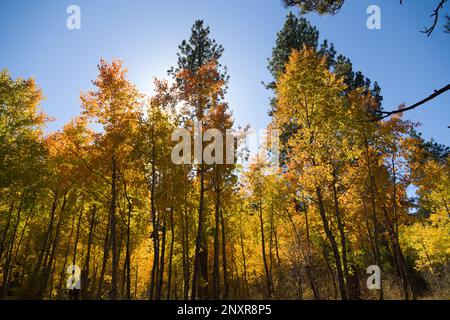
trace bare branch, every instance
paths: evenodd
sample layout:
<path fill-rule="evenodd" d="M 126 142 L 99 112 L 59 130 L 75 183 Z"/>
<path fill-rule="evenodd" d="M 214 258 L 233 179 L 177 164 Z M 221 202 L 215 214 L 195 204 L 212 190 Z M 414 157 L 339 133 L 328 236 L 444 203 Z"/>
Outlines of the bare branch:
<path fill-rule="evenodd" d="M 446 0 L 441 0 L 431 16 L 434 20 L 432 26 L 427 28 L 425 26 L 425 30 L 421 32 L 427 34 L 428 38 L 431 35 L 435 28 L 438 22 L 439 18 L 439 13 L 441 9 L 442 11 L 444 4 L 448 1 Z"/>
<path fill-rule="evenodd" d="M 446 86 L 438 90 L 435 90 L 435 92 L 426 98 L 418 102 L 413 105 L 408 107 L 404 107 L 400 108 L 397 110 L 387 112 L 385 111 L 381 111 L 382 116 L 376 118 L 375 121 L 381 120 L 386 118 L 392 115 L 402 113 L 406 111 L 412 110 L 428 102 L 441 95 L 447 91 L 450 90 L 450 84 L 447 84 Z"/>

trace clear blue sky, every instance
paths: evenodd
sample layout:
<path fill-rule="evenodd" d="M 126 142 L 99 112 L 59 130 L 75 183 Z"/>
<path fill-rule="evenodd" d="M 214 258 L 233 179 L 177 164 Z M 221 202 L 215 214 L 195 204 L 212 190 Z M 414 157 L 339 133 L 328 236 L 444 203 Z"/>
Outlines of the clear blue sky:
<path fill-rule="evenodd" d="M 228 67 L 231 78 L 228 98 L 237 124 L 251 124 L 254 129 L 263 129 L 269 120 L 267 114 L 269 93 L 261 86 L 261 81 L 270 81 L 270 76 L 266 68 L 277 33 L 282 26 L 288 10 L 283 7 L 280 0 L 100 0 L 50 0 L 46 1 L 0 0 L 0 69 L 8 68 L 14 77 L 35 77 L 46 97 L 42 107 L 46 113 L 56 118 L 48 130 L 57 130 L 72 117 L 80 112 L 79 92 L 91 88 L 91 81 L 97 74 L 96 66 L 100 58 L 121 58 L 129 69 L 130 79 L 147 94 L 152 94 L 152 77 L 166 77 L 166 70 L 176 63 L 176 54 L 179 43 L 189 36 L 191 24 L 197 19 L 204 19 L 211 29 L 213 37 L 226 48 L 222 63 Z M 355 68 L 381 84 L 385 109 L 391 109 L 403 102 L 411 104 L 427 96 L 450 81 L 450 35 L 442 33 L 442 22 L 430 39 L 418 31 L 432 22 L 429 16 L 436 0 L 409 0 L 401 7 L 396 0 L 347 0 L 343 10 L 335 17 L 319 17 L 313 14 L 307 16 L 319 29 L 322 39 L 326 38 L 334 43 L 337 50 L 351 59 Z M 450 92 L 427 105 L 406 114 L 406 118 L 423 123 L 421 130 L 426 138 L 434 137 L 438 142 L 450 145 Z M 82 30 L 69 31 L 66 27 L 66 9 L 71 3 L 81 7 Z M 371 4 L 380 5 L 382 14 L 382 30 L 370 30 L 366 29 L 367 7 Z M 450 13 L 450 3 L 445 10 Z"/>

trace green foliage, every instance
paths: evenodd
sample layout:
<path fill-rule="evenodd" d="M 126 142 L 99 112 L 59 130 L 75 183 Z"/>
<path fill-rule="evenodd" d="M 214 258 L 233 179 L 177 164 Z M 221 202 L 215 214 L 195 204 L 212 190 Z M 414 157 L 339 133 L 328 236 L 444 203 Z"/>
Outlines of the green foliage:
<path fill-rule="evenodd" d="M 13 184 L 32 185 L 34 180 L 33 174 L 40 167 L 43 154 L 42 140 L 43 136 L 42 130 L 47 119 L 45 115 L 37 108 L 42 99 L 42 92 L 37 88 L 33 79 L 24 79 L 20 78 L 13 80 L 7 70 L 0 71 L 0 189 L 8 187 Z"/>
<path fill-rule="evenodd" d="M 343 5 L 345 0 L 282 0 L 286 6 L 298 6 L 303 13 L 307 13 L 313 11 L 319 14 L 336 14 L 340 10 Z"/>
<path fill-rule="evenodd" d="M 177 67 L 169 70 L 169 74 L 173 75 L 180 82 L 180 78 L 176 75 L 183 70 L 189 70 L 195 72 L 201 67 L 207 63 L 213 61 L 219 61 L 223 54 L 224 49 L 221 45 L 216 43 L 216 40 L 210 38 L 210 30 L 208 26 L 204 26 L 203 20 L 196 20 L 191 29 L 191 34 L 189 40 L 183 40 L 179 47 L 179 52 L 177 53 L 178 59 Z M 221 77 L 226 79 L 226 73 L 222 73 Z"/>
<path fill-rule="evenodd" d="M 275 80 L 285 71 L 285 65 L 289 58 L 293 49 L 301 49 L 304 45 L 310 48 L 317 49 L 318 46 L 319 34 L 318 30 L 310 24 L 308 20 L 304 18 L 299 18 L 294 14 L 291 11 L 287 16 L 282 30 L 278 32 L 275 46 L 272 52 L 272 56 L 269 62 L 268 68 Z"/>

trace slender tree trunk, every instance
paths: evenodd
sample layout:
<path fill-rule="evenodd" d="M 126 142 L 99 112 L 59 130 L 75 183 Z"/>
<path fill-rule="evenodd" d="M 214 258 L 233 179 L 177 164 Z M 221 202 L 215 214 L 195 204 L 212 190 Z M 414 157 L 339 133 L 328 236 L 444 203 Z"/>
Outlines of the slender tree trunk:
<path fill-rule="evenodd" d="M 165 267 L 165 257 L 166 237 L 166 212 L 162 218 L 163 222 L 162 229 L 161 250 L 160 263 L 159 276 L 157 288 L 156 297 L 157 300 L 161 300 L 162 294 L 163 282 Z"/>
<path fill-rule="evenodd" d="M 205 241 L 204 228 L 204 195 L 205 191 L 204 180 L 204 164 L 202 163 L 199 168 L 200 172 L 200 192 L 199 199 L 198 220 L 198 224 L 197 235 L 195 245 L 194 266 L 192 284 L 191 299 L 194 300 L 197 298 L 197 293 L 198 291 L 198 296 L 201 300 L 206 298 L 206 294 L 207 290 L 205 286 L 207 281 L 207 250 Z"/>
<path fill-rule="evenodd" d="M 172 269 L 173 253 L 175 236 L 174 227 L 174 209 L 172 206 L 171 211 L 170 217 L 171 231 L 171 239 L 169 255 L 168 275 L 167 294 L 167 300 L 171 300 L 171 294 L 172 274 Z"/>
<path fill-rule="evenodd" d="M 307 241 L 307 251 L 306 255 L 303 251 L 301 238 L 296 226 L 293 220 L 291 215 L 287 209 L 286 211 L 287 215 L 290 222 L 293 228 L 297 241 L 301 254 L 305 262 L 305 267 L 306 273 L 308 277 L 309 283 L 315 300 L 321 300 L 315 283 L 313 274 L 311 268 L 310 261 L 311 263 L 311 255 L 309 239 L 309 227 L 308 214 L 306 209 L 305 214 Z"/>
<path fill-rule="evenodd" d="M 185 199 L 184 217 L 182 217 L 183 224 L 183 232 L 184 230 L 183 237 L 183 271 L 184 279 L 183 292 L 183 296 L 184 300 L 188 300 L 189 296 L 190 272 L 189 263 L 189 221 L 187 206 L 187 199 Z"/>
<path fill-rule="evenodd" d="M 220 216 L 219 218 L 220 204 L 220 190 L 218 178 L 217 167 L 215 164 L 214 169 L 214 174 L 215 180 L 214 178 L 215 200 L 215 212 L 214 219 L 215 217 L 214 239 L 214 247 L 213 245 L 214 250 L 213 255 L 214 255 L 213 268 L 213 296 L 217 301 L 220 297 L 220 291 L 219 268 L 219 224 Z"/>
<path fill-rule="evenodd" d="M 263 216 L 262 205 L 261 200 L 259 203 L 259 218 L 260 222 L 261 240 L 261 244 L 263 261 L 266 279 L 266 293 L 268 298 L 272 298 L 272 293 L 271 289 L 272 289 L 270 272 L 267 260 L 266 253 L 265 237 Z"/>
<path fill-rule="evenodd" d="M 82 290 L 81 294 L 82 298 L 86 298 L 87 296 L 87 290 L 89 283 L 90 262 L 91 254 L 91 249 L 92 245 L 95 226 L 95 222 L 97 207 L 94 203 L 94 205 L 92 209 L 92 213 L 90 223 L 88 239 L 86 256 L 85 261 L 84 267 L 82 273 L 81 290 Z"/>
<path fill-rule="evenodd" d="M 272 294 L 276 290 L 274 289 L 273 274 L 273 256 L 274 230 L 274 224 L 273 203 L 273 196 L 271 197 L 270 214 L 270 218 L 269 223 L 270 221 L 269 234 L 269 271 L 271 282 L 270 281 L 271 289 Z"/>
<path fill-rule="evenodd" d="M 125 259 L 126 269 L 126 298 L 127 300 L 131 300 L 131 251 L 130 236 L 131 222 L 132 204 L 130 200 L 127 195 L 128 205 L 127 225 L 126 244 L 126 255 Z"/>
<path fill-rule="evenodd" d="M 2 232 L 2 236 L 0 242 L 0 261 L 1 261 L 3 256 L 6 245 L 5 246 L 7 238 L 8 234 L 8 233 L 12 219 L 12 215 L 14 210 L 14 200 L 13 200 L 10 205 L 9 211 L 8 212 L 8 216 L 5 228 L 4 229 Z"/>
<path fill-rule="evenodd" d="M 400 274 L 402 281 L 405 299 L 408 300 L 409 298 L 409 290 L 411 291 L 413 300 L 415 300 L 415 295 L 410 279 L 408 270 L 403 255 L 400 245 L 399 240 L 398 220 L 397 201 L 397 190 L 396 186 L 397 182 L 397 173 L 395 163 L 395 155 L 393 155 L 391 159 L 392 170 L 393 178 L 393 202 L 394 224 L 394 240 L 394 250 L 399 266 Z"/>
<path fill-rule="evenodd" d="M 379 244 L 379 238 L 378 221 L 376 212 L 375 185 L 375 181 L 372 172 L 371 160 L 369 154 L 369 148 L 367 139 L 365 143 L 365 147 L 366 160 L 369 178 L 370 196 L 371 199 L 372 215 L 373 231 L 375 255 L 375 264 L 381 268 L 381 262 Z M 378 292 L 378 297 L 380 301 L 384 299 L 383 295 L 382 280 L 381 282 L 381 288 Z"/>
<path fill-rule="evenodd" d="M 274 235 L 275 251 L 277 262 L 277 266 L 279 274 L 281 271 L 281 260 L 279 250 L 279 245 L 278 234 L 276 230 L 275 229 Z"/>
<path fill-rule="evenodd" d="M 221 209 L 220 212 L 221 229 L 222 237 L 222 264 L 223 274 L 224 290 L 223 299 L 228 299 L 229 293 L 229 285 L 228 276 L 227 263 L 226 242 L 226 233 L 224 217 L 223 212 Z"/>
<path fill-rule="evenodd" d="M 152 234 L 153 246 L 153 259 L 151 275 L 150 284 L 149 295 L 149 299 L 152 300 L 154 299 L 157 277 L 159 266 L 159 228 L 156 207 L 155 191 L 156 187 L 156 175 L 155 154 L 153 137 L 154 135 L 152 126 L 152 160 L 151 167 L 152 165 L 151 173 L 150 198 L 152 226 L 153 228 Z"/>
<path fill-rule="evenodd" d="M 339 203 L 337 191 L 336 186 L 336 180 L 332 184 L 333 197 L 335 213 L 339 233 L 340 237 L 342 257 L 342 262 L 344 274 L 345 287 L 346 299 L 353 297 L 353 293 L 350 293 L 349 286 L 348 287 L 349 279 L 349 274 L 347 258 L 347 248 L 346 237 L 343 222 L 342 224 L 341 213 L 339 207 Z"/>
<path fill-rule="evenodd" d="M 435 273 L 432 262 L 429 255 L 428 250 L 427 250 L 425 245 L 422 240 L 421 244 L 423 249 L 424 249 L 425 255 L 426 256 L 429 267 L 430 272 L 436 283 L 438 289 L 441 290 L 441 286 Z"/>
<path fill-rule="evenodd" d="M 101 269 L 99 278 L 99 282 L 97 290 L 97 295 L 96 297 L 98 301 L 102 296 L 102 294 L 104 279 L 109 253 L 110 243 L 111 245 L 110 236 L 110 230 L 111 220 L 110 216 L 111 212 L 109 210 L 108 212 L 108 220 L 107 224 L 105 237 L 103 249 L 103 256 Z"/>
<path fill-rule="evenodd" d="M 36 198 L 36 194 L 35 196 L 32 205 L 28 214 L 25 220 L 24 225 L 21 232 L 15 252 L 14 256 L 12 258 L 10 265 L 14 266 L 21 248 L 21 246 L 25 233 L 26 232 L 29 220 L 33 213 Z M 3 288 L 7 288 L 9 284 L 12 271 L 10 271 L 8 279 L 7 277 L 6 286 Z M 26 261 L 27 254 L 25 254 L 25 259 Z M 26 265 L 26 263 L 23 264 Z"/>
<path fill-rule="evenodd" d="M 135 278 L 134 295 L 134 299 L 136 300 L 138 296 L 138 264 L 136 264 L 135 273 Z"/>
<path fill-rule="evenodd" d="M 36 288 L 36 283 L 38 279 L 43 260 L 48 248 L 48 244 L 50 240 L 54 223 L 56 209 L 57 207 L 58 195 L 59 194 L 55 193 L 51 210 L 49 223 L 47 229 L 42 246 L 39 253 L 37 261 L 32 274 L 30 284 L 31 286 L 29 292 L 35 292 Z"/>
<path fill-rule="evenodd" d="M 243 264 L 243 268 L 244 286 L 245 290 L 244 291 L 244 298 L 248 298 L 249 296 L 249 287 L 247 275 L 247 258 L 245 253 L 243 237 L 242 238 L 242 234 L 240 234 L 240 239 L 242 258 Z"/>
<path fill-rule="evenodd" d="M 80 227 L 82 219 L 83 209 L 84 211 L 83 204 L 81 207 L 76 230 L 75 239 L 73 250 L 73 255 L 72 264 L 76 266 L 77 250 L 79 239 L 80 231 Z"/>
<path fill-rule="evenodd" d="M 44 297 L 47 287 L 50 276 L 51 275 L 54 263 L 55 262 L 56 250 L 59 245 L 60 230 L 64 217 L 65 207 L 67 202 L 65 200 L 63 206 L 61 209 L 61 213 L 56 226 L 55 236 L 52 242 L 51 240 L 49 254 L 45 259 L 42 279 L 39 288 L 38 298 L 42 299 Z"/>
<path fill-rule="evenodd" d="M 112 156 L 112 163 L 111 186 L 111 200 L 110 204 L 111 234 L 112 261 L 111 299 L 113 300 L 117 299 L 117 277 L 118 257 L 117 246 L 116 223 L 116 209 L 117 193 L 116 189 L 117 169 L 116 155 L 114 153 Z"/>
<path fill-rule="evenodd" d="M 2 289 L 0 299 L 5 299 L 8 291 L 10 278 L 12 271 L 13 266 L 11 263 L 12 261 L 14 245 L 19 224 L 22 210 L 23 202 L 24 195 L 23 194 L 21 203 L 18 209 L 16 221 L 13 228 L 10 242 L 8 250 L 6 255 L 6 259 L 3 270 L 3 276 Z"/>
<path fill-rule="evenodd" d="M 323 254 L 326 265 L 331 277 L 334 291 L 334 298 L 336 301 L 339 297 L 338 288 L 338 284 L 336 284 L 336 280 L 335 273 L 331 265 L 330 264 L 328 253 L 328 249 L 327 247 L 326 240 L 324 240 L 323 243 Z"/>
<path fill-rule="evenodd" d="M 337 244 L 334 236 L 331 230 L 326 216 L 324 204 L 323 202 L 322 191 L 319 186 L 316 189 L 317 200 L 319 212 L 321 217 L 324 230 L 329 241 L 332 249 L 333 256 L 335 261 L 336 269 L 337 273 L 338 283 L 340 294 L 342 300 L 346 300 L 345 285 L 344 277 L 342 269 L 341 260 Z"/>
<path fill-rule="evenodd" d="M 71 248 L 70 244 L 75 226 L 75 213 L 73 213 L 73 217 L 67 245 L 64 257 L 63 265 L 60 272 L 60 277 L 58 287 L 59 292 L 60 290 L 60 298 L 64 297 L 65 290 L 65 286 L 66 272 L 67 262 L 69 258 L 70 246 Z"/>
<path fill-rule="evenodd" d="M 367 230 L 368 238 L 370 246 L 372 256 L 372 260 L 374 260 L 376 255 L 374 242 L 371 229 L 369 220 L 370 220 L 368 211 L 366 205 L 364 194 L 362 196 L 361 194 L 361 199 L 363 207 L 363 211 L 365 220 L 365 226 Z"/>

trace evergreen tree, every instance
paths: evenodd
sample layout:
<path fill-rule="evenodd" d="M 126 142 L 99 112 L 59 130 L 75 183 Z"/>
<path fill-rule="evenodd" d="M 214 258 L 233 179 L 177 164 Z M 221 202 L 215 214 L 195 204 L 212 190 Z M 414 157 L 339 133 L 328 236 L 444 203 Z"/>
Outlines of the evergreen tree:
<path fill-rule="evenodd" d="M 204 130 L 212 124 L 210 117 L 225 95 L 228 78 L 226 70 L 222 70 L 219 62 L 224 50 L 222 46 L 217 44 L 215 40 L 209 37 L 210 33 L 209 27 L 205 27 L 202 19 L 194 22 L 189 40 L 184 40 L 179 47 L 178 60 L 178 67 L 169 71 L 176 79 L 182 100 L 188 103 L 190 110 L 187 118 L 194 120 L 201 124 Z M 202 161 L 193 168 L 199 182 L 198 217 L 198 224 L 195 245 L 194 264 L 193 268 L 191 298 L 197 298 L 204 299 L 209 297 L 208 280 L 209 276 L 208 267 L 208 215 L 206 203 L 206 190 L 209 175 L 214 168 Z M 218 230 L 216 230 L 215 252 L 214 284 L 214 296 L 218 296 Z M 187 121 L 186 126 L 195 133 L 192 121 Z M 219 221 L 218 214 L 221 209 L 217 206 L 216 227 Z M 205 145 L 202 142 L 201 151 L 202 156 Z"/>

